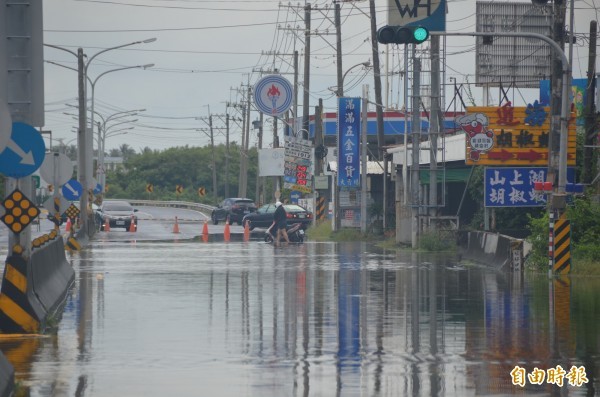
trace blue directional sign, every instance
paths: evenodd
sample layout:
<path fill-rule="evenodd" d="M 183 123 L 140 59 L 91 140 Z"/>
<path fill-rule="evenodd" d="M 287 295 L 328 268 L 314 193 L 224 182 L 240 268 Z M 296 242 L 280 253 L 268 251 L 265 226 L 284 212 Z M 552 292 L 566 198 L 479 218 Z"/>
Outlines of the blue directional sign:
<path fill-rule="evenodd" d="M 97 183 L 93 190 L 93 193 L 96 195 L 100 194 L 103 191 L 102 186 L 100 183 Z"/>
<path fill-rule="evenodd" d="M 28 176 L 32 174 L 40 167 L 44 160 L 45 156 L 45 145 L 41 134 L 33 127 L 27 124 L 19 122 L 12 123 L 12 131 L 5 147 L 0 154 L 0 173 L 13 178 L 20 178 Z"/>
<path fill-rule="evenodd" d="M 62 186 L 62 195 L 68 200 L 72 201 L 79 200 L 83 191 L 82 186 L 77 180 L 71 179 Z"/>

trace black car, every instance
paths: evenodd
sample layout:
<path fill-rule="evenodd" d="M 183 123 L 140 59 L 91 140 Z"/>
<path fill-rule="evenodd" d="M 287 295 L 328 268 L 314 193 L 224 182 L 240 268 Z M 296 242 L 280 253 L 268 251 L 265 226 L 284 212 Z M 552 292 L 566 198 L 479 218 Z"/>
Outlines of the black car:
<path fill-rule="evenodd" d="M 256 211 L 256 205 L 251 199 L 245 198 L 227 198 L 212 211 L 211 216 L 212 224 L 217 225 L 221 221 L 226 221 L 228 218 L 230 224 L 235 222 L 241 226 L 243 217 L 246 215 Z"/>
<path fill-rule="evenodd" d="M 108 221 L 109 228 L 124 228 L 129 232 L 133 221 L 133 231 L 137 231 L 138 217 L 134 214 L 138 210 L 133 208 L 131 204 L 127 201 L 105 200 L 96 212 L 96 216 L 97 224 L 100 225 L 100 231 L 105 231 L 107 223 Z"/>
<path fill-rule="evenodd" d="M 267 204 L 262 206 L 252 213 L 247 215 L 243 218 L 243 222 L 250 221 L 249 227 L 251 231 L 255 228 L 268 228 L 272 225 L 274 214 L 276 208 L 276 204 Z M 300 206 L 295 204 L 283 204 L 287 215 L 288 225 L 292 223 L 301 223 L 304 230 L 313 222 L 313 215 L 311 212 Z"/>

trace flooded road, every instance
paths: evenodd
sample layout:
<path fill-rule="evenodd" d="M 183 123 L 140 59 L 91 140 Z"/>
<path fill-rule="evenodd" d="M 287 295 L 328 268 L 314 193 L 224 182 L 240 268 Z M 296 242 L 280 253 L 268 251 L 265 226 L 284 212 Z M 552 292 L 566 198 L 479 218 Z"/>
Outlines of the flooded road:
<path fill-rule="evenodd" d="M 458 257 L 388 251 L 363 243 L 308 243 L 277 248 L 258 241 L 231 243 L 204 243 L 196 241 L 95 241 L 89 249 L 71 256 L 77 282 L 69 296 L 55 336 L 0 339 L 0 348 L 13 364 L 24 396 L 470 396 L 475 395 L 599 395 L 600 382 L 600 279 L 570 279 L 550 283 L 546 275 L 521 277 L 461 263 Z M 571 387 L 565 374 L 563 387 L 549 383 L 547 377 L 537 386 L 528 379 L 519 386 L 520 367 L 527 374 L 556 370 L 558 365 L 566 371 L 584 366 L 587 381 Z M 555 289 L 557 316 L 548 304 L 549 288 Z"/>

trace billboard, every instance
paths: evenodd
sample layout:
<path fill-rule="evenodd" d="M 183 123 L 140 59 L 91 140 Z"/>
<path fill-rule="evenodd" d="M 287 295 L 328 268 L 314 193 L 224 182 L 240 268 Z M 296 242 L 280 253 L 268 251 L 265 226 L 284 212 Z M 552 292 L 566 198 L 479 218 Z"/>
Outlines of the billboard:
<path fill-rule="evenodd" d="M 549 45 L 539 39 L 522 37 L 501 37 L 502 32 L 520 32 L 535 33 L 550 36 L 552 23 L 552 5 L 534 5 L 530 3 L 485 2 L 479 0 L 476 4 L 476 32 L 499 33 L 493 39 L 492 44 L 484 44 L 484 37 L 476 37 L 476 85 L 496 87 L 510 85 L 520 88 L 537 88 L 540 80 L 551 75 L 550 71 L 552 58 L 552 51 Z"/>
<path fill-rule="evenodd" d="M 513 107 L 510 102 L 501 106 L 489 107 L 468 107 L 466 115 L 455 118 L 458 125 L 466 134 L 466 165 L 547 166 L 548 162 L 550 122 L 550 108 L 541 106 L 537 101 L 525 107 Z M 574 166 L 576 158 L 576 135 L 575 116 L 572 112 L 568 125 L 567 165 Z"/>
<path fill-rule="evenodd" d="M 416 25 L 425 27 L 430 31 L 444 32 L 446 29 L 445 23 L 446 19 L 446 0 L 424 0 L 420 1 L 408 0 L 388 0 L 387 12 L 388 14 L 388 25 L 402 26 L 411 25 L 416 26 Z"/>
<path fill-rule="evenodd" d="M 547 168 L 539 167 L 505 167 L 499 168 L 485 167 L 484 183 L 485 207 L 524 207 L 545 206 L 547 203 L 547 196 L 541 192 L 534 191 L 534 182 L 545 182 L 547 175 Z M 567 168 L 567 181 L 574 184 L 575 176 L 575 172 L 574 168 Z"/>

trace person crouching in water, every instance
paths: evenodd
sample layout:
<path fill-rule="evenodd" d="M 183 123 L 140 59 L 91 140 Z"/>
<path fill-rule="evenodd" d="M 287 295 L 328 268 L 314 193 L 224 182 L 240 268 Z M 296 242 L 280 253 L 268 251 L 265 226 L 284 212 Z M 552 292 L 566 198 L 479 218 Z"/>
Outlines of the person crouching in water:
<path fill-rule="evenodd" d="M 288 244 L 290 242 L 288 237 L 286 228 L 287 224 L 287 215 L 283 205 L 280 201 L 276 201 L 276 209 L 274 215 L 274 223 L 277 230 L 274 242 L 275 246 L 279 245 L 279 242 L 282 236 Z"/>

